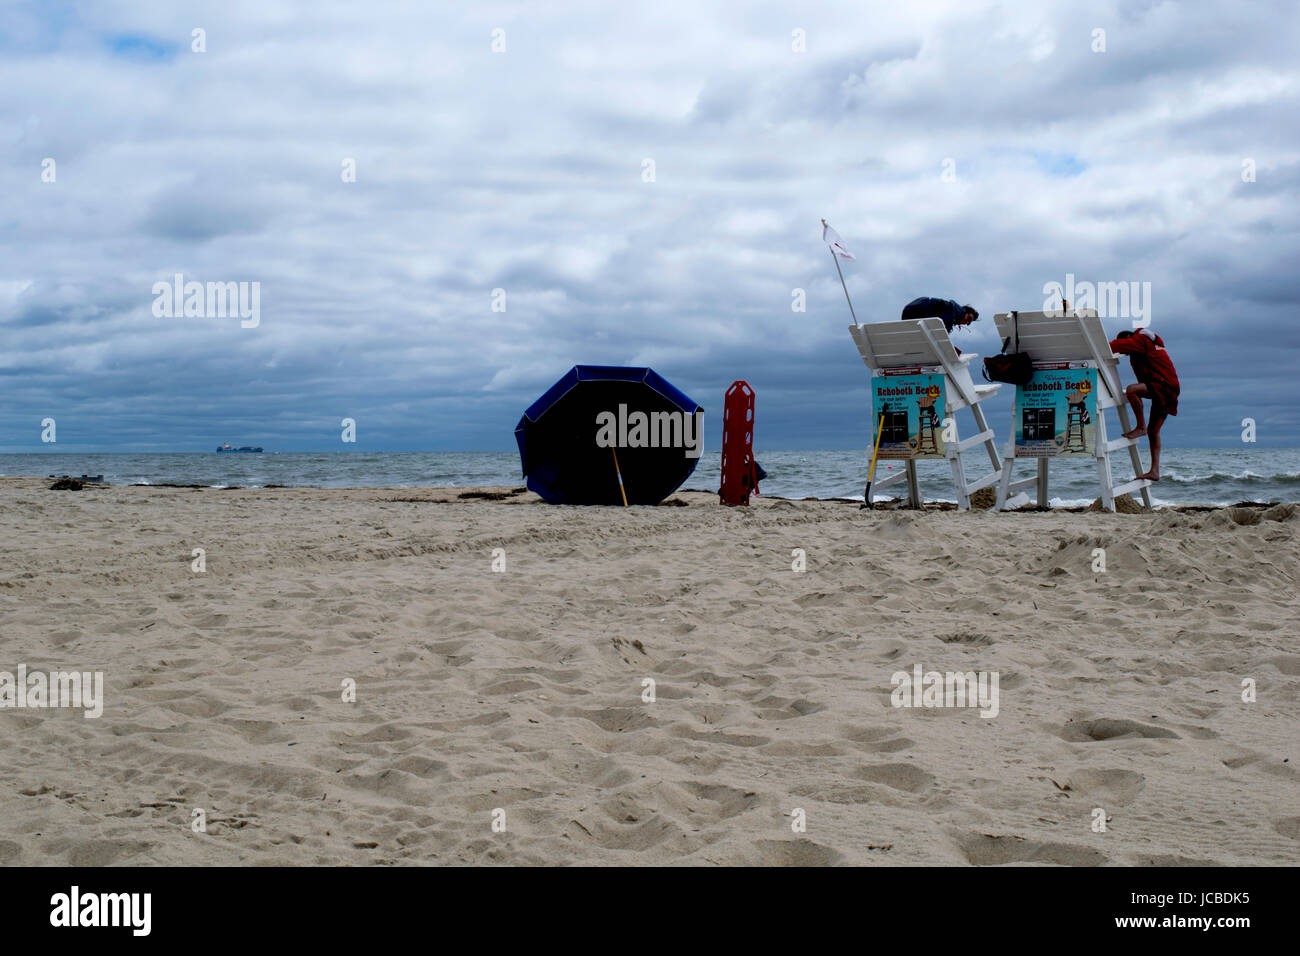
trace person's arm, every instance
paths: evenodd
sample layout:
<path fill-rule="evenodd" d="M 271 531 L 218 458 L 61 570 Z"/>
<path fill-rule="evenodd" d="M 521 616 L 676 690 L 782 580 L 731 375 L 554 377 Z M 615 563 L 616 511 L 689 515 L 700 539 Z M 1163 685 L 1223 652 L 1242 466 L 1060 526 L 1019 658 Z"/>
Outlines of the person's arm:
<path fill-rule="evenodd" d="M 1118 337 L 1109 343 L 1112 352 L 1119 354 L 1140 354 L 1144 355 L 1148 353 L 1147 345 L 1149 341 L 1146 337 L 1131 334 Z"/>
<path fill-rule="evenodd" d="M 964 310 L 962 306 L 954 300 L 949 299 L 947 300 L 942 300 L 942 313 L 940 317 L 944 321 L 946 330 L 950 333 L 955 326 L 960 324 L 961 320 L 964 316 Z"/>

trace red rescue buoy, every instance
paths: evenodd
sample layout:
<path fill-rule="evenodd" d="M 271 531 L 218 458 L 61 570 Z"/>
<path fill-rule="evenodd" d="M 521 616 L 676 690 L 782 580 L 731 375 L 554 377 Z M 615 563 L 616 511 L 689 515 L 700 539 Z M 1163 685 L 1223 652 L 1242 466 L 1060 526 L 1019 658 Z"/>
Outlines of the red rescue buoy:
<path fill-rule="evenodd" d="M 757 472 L 752 450 L 755 398 L 754 390 L 744 380 L 738 380 L 729 387 L 724 398 L 720 500 L 724 505 L 748 505 L 750 493 L 757 493 Z"/>

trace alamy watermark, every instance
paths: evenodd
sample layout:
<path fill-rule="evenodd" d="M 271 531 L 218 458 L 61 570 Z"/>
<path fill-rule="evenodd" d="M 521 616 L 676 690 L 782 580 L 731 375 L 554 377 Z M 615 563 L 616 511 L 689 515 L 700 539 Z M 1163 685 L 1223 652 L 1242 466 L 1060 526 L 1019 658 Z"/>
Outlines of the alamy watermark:
<path fill-rule="evenodd" d="M 978 707 L 982 718 L 995 718 L 999 711 L 999 672 L 924 672 L 921 664 L 915 664 L 911 674 L 905 671 L 895 671 L 891 678 L 891 703 L 893 707 L 956 708 Z"/>
<path fill-rule="evenodd" d="M 72 671 L 29 672 L 26 664 L 19 664 L 16 673 L 0 670 L 0 709 L 11 708 L 28 709 L 71 708 L 83 709 L 85 719 L 99 718 L 103 711 L 103 673 Z"/>
<path fill-rule="evenodd" d="M 1101 318 L 1130 318 L 1134 329 L 1147 328 L 1151 323 L 1151 281 L 1077 282 L 1073 273 L 1067 273 L 1065 284 L 1050 280 L 1041 289 L 1045 297 L 1043 307 L 1045 313 L 1061 313 L 1063 301 L 1068 302 L 1073 309 L 1095 309 Z"/>
<path fill-rule="evenodd" d="M 596 445 L 602 448 L 683 448 L 686 458 L 698 458 L 702 450 L 702 410 L 690 414 L 680 411 L 647 413 L 640 411 L 628 412 L 627 404 L 619 404 L 617 412 L 603 411 L 597 414 L 595 421 L 597 426 Z"/>
<path fill-rule="evenodd" d="M 256 328 L 260 323 L 260 281 L 212 282 L 185 281 L 182 273 L 176 273 L 173 282 L 160 281 L 153 283 L 152 292 L 155 297 L 152 308 L 154 317 L 187 317 L 209 318 L 240 317 L 242 328 Z"/>
<path fill-rule="evenodd" d="M 151 931 L 151 912 L 152 894 L 147 892 L 100 893 L 82 892 L 79 886 L 73 884 L 68 893 L 56 893 L 50 897 L 51 910 L 49 921 L 51 926 L 65 928 L 88 927 L 129 927 L 135 937 L 148 936 Z"/>

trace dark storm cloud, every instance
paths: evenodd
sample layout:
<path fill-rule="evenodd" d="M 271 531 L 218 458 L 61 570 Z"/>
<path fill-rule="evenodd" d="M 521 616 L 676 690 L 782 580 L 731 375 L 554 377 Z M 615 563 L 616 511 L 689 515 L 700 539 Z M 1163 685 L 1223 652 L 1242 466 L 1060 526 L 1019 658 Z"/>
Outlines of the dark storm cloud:
<path fill-rule="evenodd" d="M 156 197 L 137 227 L 143 233 L 165 239 L 184 241 L 203 241 L 224 235 L 260 232 L 271 218 L 268 202 L 241 195 L 222 195 L 214 183 L 193 182 L 170 190 Z M 227 188 L 228 192 L 235 193 L 235 189 Z"/>
<path fill-rule="evenodd" d="M 761 446 L 860 446 L 866 430 L 866 373 L 845 331 L 849 314 L 818 228 L 826 215 L 860 257 L 844 271 L 862 321 L 890 320 L 916 294 L 972 301 L 986 319 L 957 344 L 984 354 L 997 350 L 993 312 L 1042 307 L 1046 282 L 1131 280 L 1152 283 L 1153 316 L 1184 376 L 1183 411 L 1166 438 L 1185 445 L 1236 441 L 1242 416 L 1258 418 L 1261 442 L 1296 443 L 1300 427 L 1288 395 L 1298 336 L 1293 262 L 1300 258 L 1297 17 L 1287 3 L 1109 3 L 1081 12 L 1070 2 L 808 9 L 795 4 L 568 5 L 563 12 L 515 6 L 250 2 L 169 5 L 124 1 L 100 4 L 19 3 L 7 9 L 0 64 L 1 153 L 0 350 L 0 446 L 31 449 L 44 416 L 57 416 L 61 446 L 206 449 L 225 439 L 284 449 L 337 448 L 340 419 L 356 417 L 363 448 L 509 448 L 519 412 L 574 363 L 651 364 L 712 411 L 705 438 L 716 447 L 720 394 L 737 377 L 757 387 Z M 194 282 L 260 282 L 261 324 L 244 330 L 236 318 L 155 316 L 153 285 L 180 273 Z M 190 52 L 193 29 L 206 29 L 207 53 Z M 496 27 L 506 29 L 507 52 L 490 52 Z M 44 159 L 57 161 L 57 181 L 41 182 Z M 790 311 L 794 289 L 806 292 L 807 312 Z M 1106 53 L 1092 52 L 1095 28 L 1106 30 Z M 343 161 L 356 161 L 357 182 L 342 182 Z M 494 289 L 506 291 L 507 311 L 492 311 Z M 956 182 L 941 181 L 944 159 L 954 160 Z M 792 51 L 793 30 L 804 30 L 806 53 Z"/>

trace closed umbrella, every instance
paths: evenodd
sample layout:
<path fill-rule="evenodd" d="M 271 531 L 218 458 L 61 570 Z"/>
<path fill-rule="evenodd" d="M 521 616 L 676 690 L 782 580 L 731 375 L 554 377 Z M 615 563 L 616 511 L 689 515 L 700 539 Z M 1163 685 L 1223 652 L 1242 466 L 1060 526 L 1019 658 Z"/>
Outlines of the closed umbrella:
<path fill-rule="evenodd" d="M 704 409 L 648 367 L 575 366 L 525 411 L 515 430 L 526 486 L 551 504 L 613 505 L 630 504 L 656 505 L 678 489 L 696 468 L 701 443 L 696 414 Z"/>

